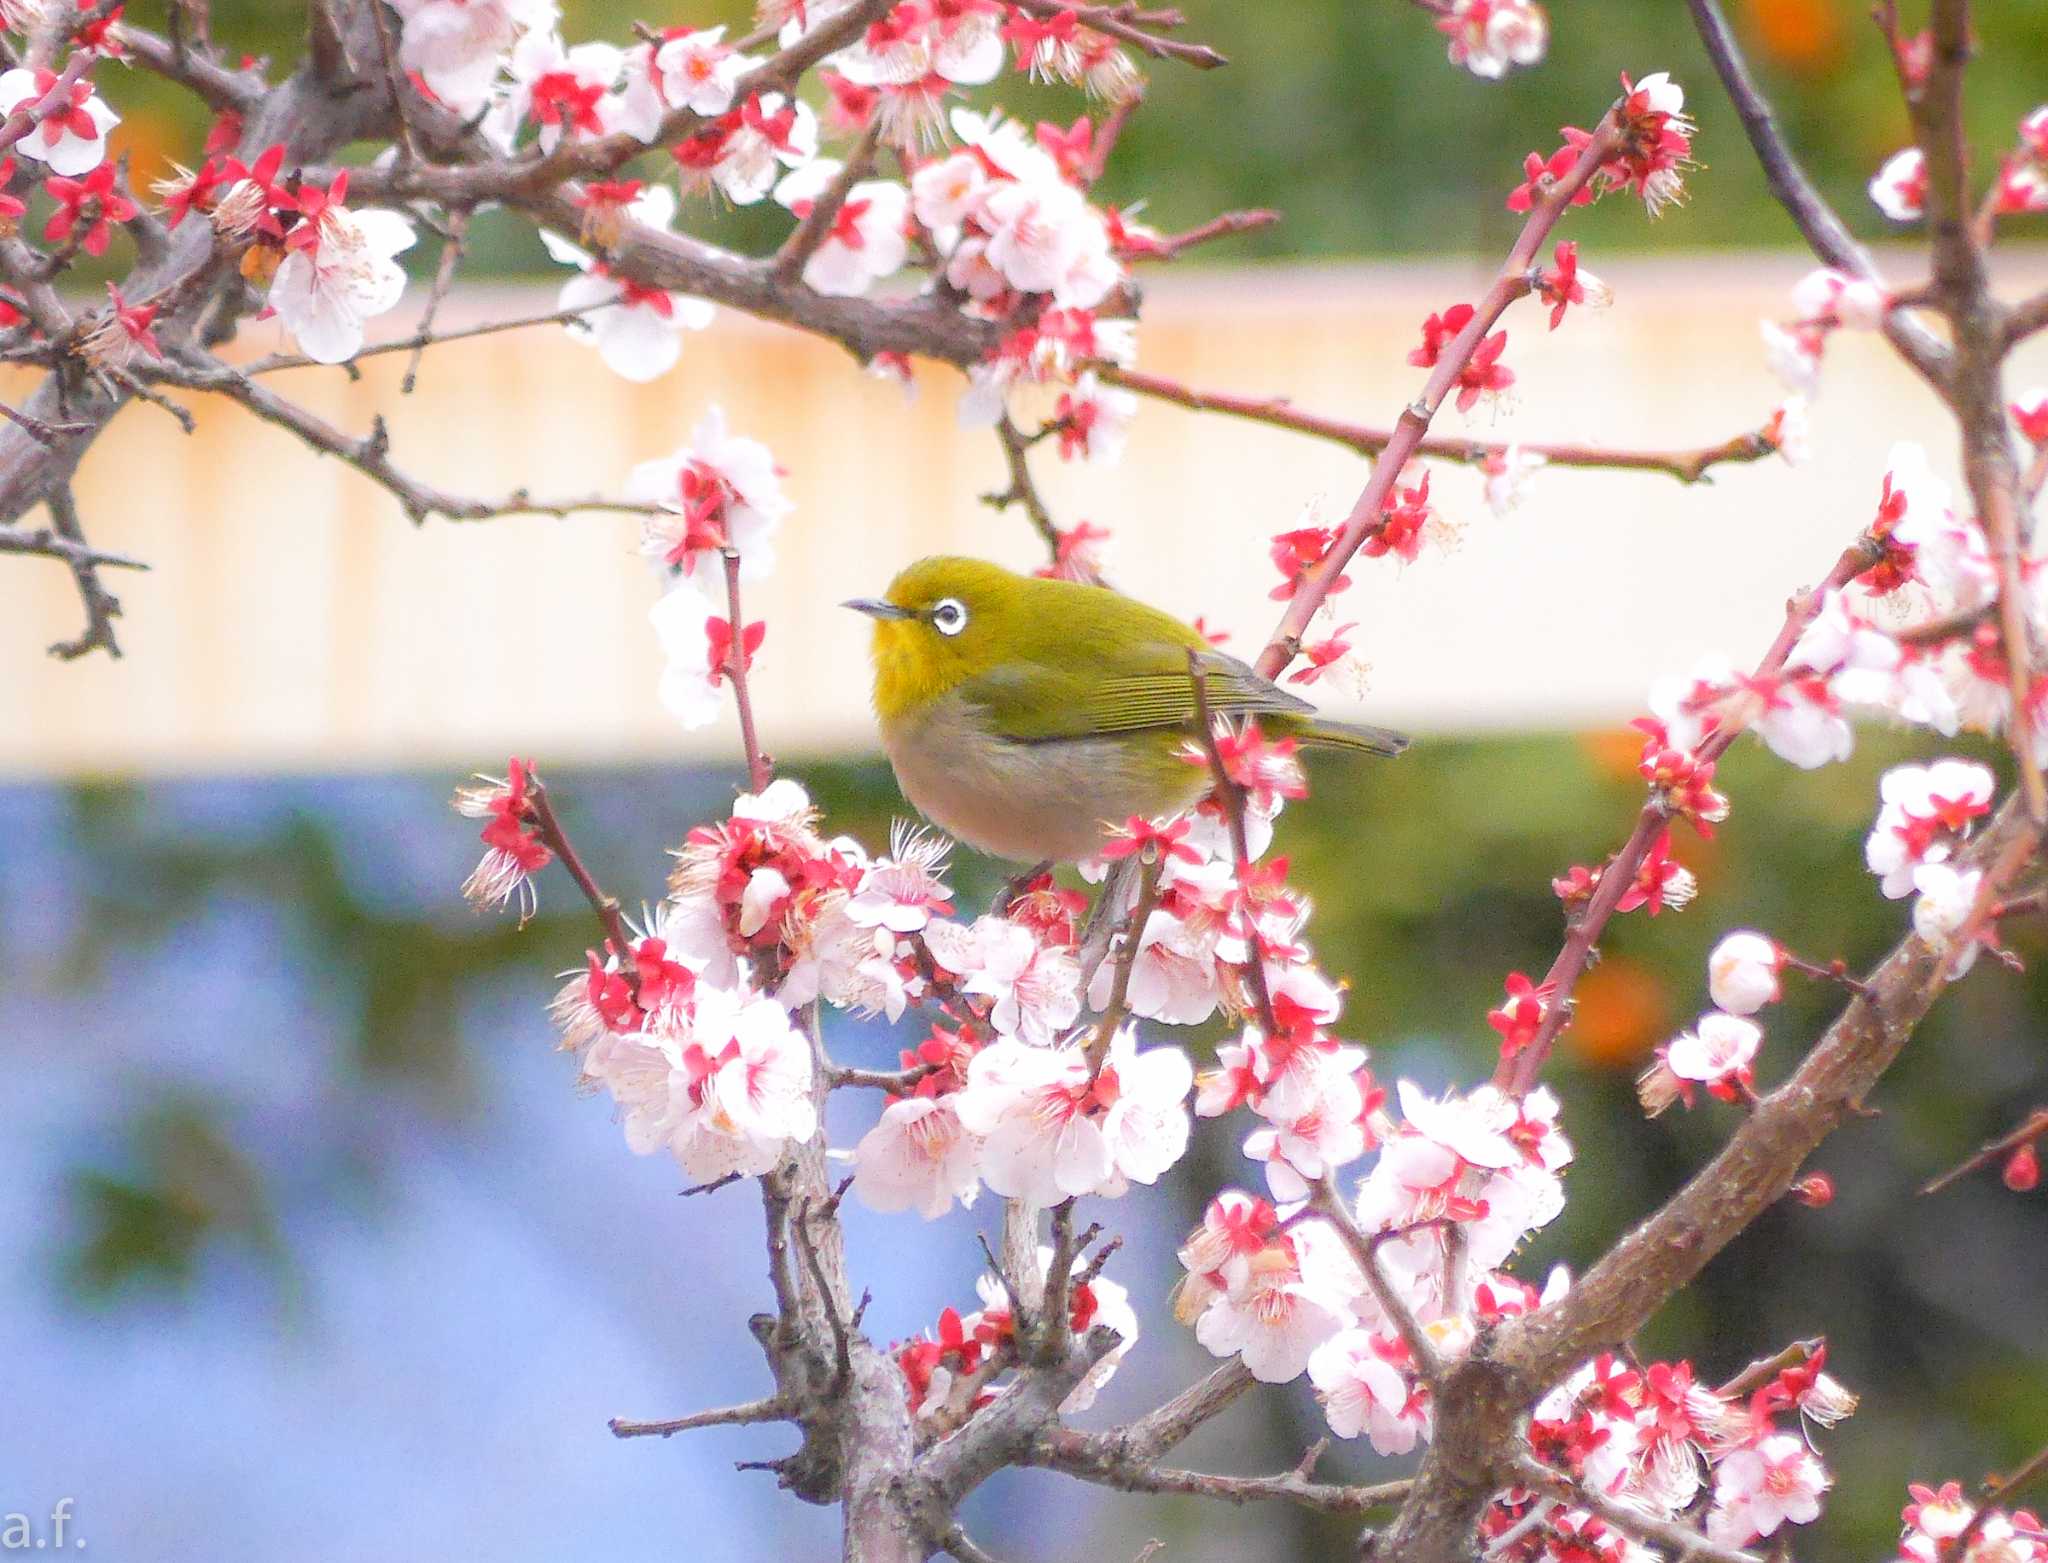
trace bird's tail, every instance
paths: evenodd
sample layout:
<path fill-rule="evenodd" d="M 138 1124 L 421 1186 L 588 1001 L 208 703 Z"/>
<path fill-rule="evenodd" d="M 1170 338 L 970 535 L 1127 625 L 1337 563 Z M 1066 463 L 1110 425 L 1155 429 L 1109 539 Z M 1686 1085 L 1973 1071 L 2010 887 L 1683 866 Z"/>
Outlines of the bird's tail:
<path fill-rule="evenodd" d="M 1306 744 L 1386 757 L 1398 756 L 1409 746 L 1410 740 L 1406 735 L 1381 727 L 1317 719 L 1300 729 L 1299 736 Z"/>

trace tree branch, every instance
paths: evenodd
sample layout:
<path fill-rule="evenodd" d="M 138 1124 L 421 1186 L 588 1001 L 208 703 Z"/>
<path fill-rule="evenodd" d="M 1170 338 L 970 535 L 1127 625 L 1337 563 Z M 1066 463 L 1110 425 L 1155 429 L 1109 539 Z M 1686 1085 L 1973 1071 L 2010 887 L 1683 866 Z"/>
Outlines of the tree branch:
<path fill-rule="evenodd" d="M 1476 466 L 1505 457 L 1512 451 L 1556 467 L 1647 471 L 1667 474 L 1688 485 L 1705 482 L 1712 467 L 1752 463 L 1770 456 L 1776 449 L 1753 430 L 1711 445 L 1690 449 L 1628 451 L 1580 444 L 1531 441 L 1489 441 L 1450 436 L 1429 436 L 1417 442 L 1414 454 Z M 1195 389 L 1167 378 L 1100 363 L 1095 372 L 1101 381 L 1199 412 L 1212 412 L 1282 428 L 1330 441 L 1367 456 L 1379 454 L 1394 439 L 1397 430 L 1358 425 L 1297 409 L 1288 399 L 1247 397 Z"/>
<path fill-rule="evenodd" d="M 1696 28 L 1741 122 L 1771 191 L 1815 254 L 1828 265 L 1883 287 L 1883 280 L 1867 250 L 1859 244 L 1813 185 L 1777 127 L 1772 108 L 1758 88 L 1717 0 L 1687 0 Z M 1896 311 L 1887 312 L 1883 333 L 1902 357 L 1938 390 L 1946 385 L 1949 351 L 1922 326 Z"/>
<path fill-rule="evenodd" d="M 781 1398 L 772 1396 L 742 1404 L 700 1412 L 665 1421 L 635 1421 L 614 1417 L 607 1424 L 614 1436 L 621 1439 L 656 1436 L 666 1439 L 677 1433 L 715 1426 L 744 1425 L 793 1419 L 792 1411 Z"/>

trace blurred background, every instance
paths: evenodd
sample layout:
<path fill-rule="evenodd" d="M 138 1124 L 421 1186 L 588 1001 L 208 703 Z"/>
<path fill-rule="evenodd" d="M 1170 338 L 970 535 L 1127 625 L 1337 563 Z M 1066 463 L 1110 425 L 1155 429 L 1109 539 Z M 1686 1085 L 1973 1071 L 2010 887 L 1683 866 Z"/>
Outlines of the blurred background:
<path fill-rule="evenodd" d="M 675 1415 L 765 1388 L 744 1318 L 767 1299 L 756 1212 L 741 1189 L 683 1202 L 673 1165 L 630 1157 L 602 1102 L 576 1098 L 541 1007 L 591 934 L 562 883 L 523 933 L 461 905 L 475 834 L 445 804 L 463 774 L 531 753 L 598 876 L 629 900 L 658 892 L 666 847 L 726 804 L 738 779 L 729 727 L 683 736 L 654 705 L 653 583 L 618 518 L 411 528 L 377 491 L 270 430 L 205 405 L 197 438 L 134 408 L 88 458 L 79 494 L 96 541 L 154 563 L 120 580 L 126 661 L 60 665 L 40 655 L 78 612 L 62 571 L 16 559 L 0 578 L 0 1033 L 12 1069 L 0 1146 L 0 1364 L 0 1510 L 41 1514 L 68 1495 L 95 1557 L 826 1558 L 836 1525 L 729 1465 L 788 1447 L 775 1428 L 618 1445 L 605 1418 Z M 1588 266 L 1617 285 L 1616 307 L 1542 334 L 1533 313 L 1509 322 L 1517 401 L 1445 427 L 1483 436 L 1688 448 L 1759 426 L 1778 397 L 1755 332 L 1805 269 L 1675 4 L 1559 0 L 1547 64 L 1497 85 L 1449 69 L 1425 18 L 1393 2 L 1187 0 L 1194 30 L 1234 59 L 1211 76 L 1160 68 L 1105 188 L 1172 230 L 1235 206 L 1277 206 L 1286 222 L 1150 281 L 1141 363 L 1147 370 L 1371 422 L 1399 409 L 1420 316 L 1474 293 L 1513 235 L 1502 201 L 1524 153 L 1597 116 L 1623 71 L 1673 70 L 1701 123 L 1692 201 L 1652 223 L 1618 201 L 1571 218 Z M 1729 468 L 1714 484 L 1546 472 L 1516 515 L 1495 520 L 1465 473 L 1437 480 L 1462 546 L 1404 569 L 1362 564 L 1344 604 L 1374 670 L 1364 709 L 1421 735 L 1400 765 L 1322 771 L 1281 832 L 1320 908 L 1315 937 L 1382 1076 L 1469 1083 L 1489 1067 L 1500 976 L 1545 967 L 1561 934 L 1549 877 L 1618 843 L 1640 795 L 1627 721 L 1650 679 L 1714 648 L 1747 659 L 1872 510 L 1889 443 L 1917 437 L 1953 472 L 1950 431 L 1876 343 L 1832 346 L 1809 466 Z M 878 843 L 900 801 L 870 750 L 858 626 L 829 605 L 940 546 L 1032 563 L 1029 533 L 972 502 L 1002 479 L 992 441 L 954 428 L 954 377 L 924 374 L 912 405 L 829 348 L 727 315 L 652 387 L 626 387 L 555 331 L 443 349 L 402 403 L 392 373 L 307 372 L 289 389 L 356 429 L 389 412 L 398 460 L 468 493 L 614 488 L 633 462 L 674 449 L 712 402 L 775 449 L 800 507 L 783 530 L 757 690 L 766 741 L 844 829 Z M 1943 1003 L 1862 1121 L 1822 1151 L 1837 1203 L 1775 1211 L 1655 1322 L 1643 1351 L 1694 1357 L 1709 1380 L 1818 1331 L 1865 1408 L 1823 1444 L 1840 1486 L 1805 1556 L 1888 1555 L 1905 1484 L 2007 1467 L 2048 1437 L 2042 1206 L 1981 1177 L 1928 1201 L 1912 1191 L 2045 1097 L 2043 980 L 1987 967 Z M 1582 997 L 1556 1076 L 1580 1156 L 1567 1212 L 1524 1263 L 1583 1262 L 1695 1167 L 1731 1125 L 1723 1107 L 1644 1123 L 1629 1086 L 1650 1050 L 1704 1007 L 1703 955 L 1729 926 L 1772 929 L 1813 959 L 1873 960 L 1904 926 L 1860 865 L 1880 770 L 1929 747 L 1873 729 L 1850 762 L 1808 777 L 1744 745 L 1723 766 L 1736 813 L 1711 843 L 1680 842 L 1703 887 L 1689 913 L 1622 920 Z M 1252 640 L 1270 624 L 1263 543 L 1307 505 L 1348 506 L 1363 465 L 1297 438 L 1147 405 L 1119 469 L 1046 472 L 1058 516 L 1111 525 L 1118 584 Z M 1859 233 L 1882 237 L 1861 185 L 1907 133 L 1862 0 L 1747 0 L 1733 9 L 1794 141 Z M 1342 1557 L 1340 1534 L 1281 1507 L 1241 1511 L 1123 1498 L 1027 1472 L 978 1495 L 969 1526 L 1005 1558 L 1131 1557 L 1153 1536 L 1187 1559 Z M 1232 1127 L 1208 1124 L 1174 1176 L 1102 1213 L 1127 1240 L 1115 1265 L 1149 1329 L 1091 1419 L 1147 1409 L 1209 1366 L 1163 1308 L 1178 1238 L 1216 1186 L 1245 1179 Z M 851 1212 L 849 1240 L 878 1337 L 904 1338 L 973 1296 L 973 1211 L 923 1228 Z M 2048 75 L 2048 41 L 2031 0 L 1986 0 L 1970 124 L 1987 166 Z M 1291 1465 L 1321 1422 L 1301 1386 L 1248 1399 L 1188 1448 L 1188 1463 L 1237 1471 Z M 545 308 L 556 282 L 532 236 L 507 223 L 479 234 L 461 307 L 476 316 Z M 202 128 L 140 75 L 110 89 L 139 174 L 195 154 Z M 1781 1075 L 1834 1011 L 1833 995 L 1795 986 L 1773 1017 L 1761 1078 Z M 216 34 L 235 51 L 291 55 L 288 6 L 215 0 Z M 569 36 L 740 14 L 706 0 L 675 11 L 569 3 Z M 756 249 L 780 237 L 772 216 L 694 208 L 692 230 Z M 834 1054 L 879 1064 L 906 1038 L 846 1024 Z M 1999 263 L 2017 291 L 2048 277 L 2023 225 Z M 1400 1466 L 1339 1446 L 1321 1468 L 1333 1478 L 1384 1479 Z M 1070 120 L 1076 101 L 1003 84 L 1004 102 Z M 998 869 L 964 861 L 961 904 L 986 900 Z"/>

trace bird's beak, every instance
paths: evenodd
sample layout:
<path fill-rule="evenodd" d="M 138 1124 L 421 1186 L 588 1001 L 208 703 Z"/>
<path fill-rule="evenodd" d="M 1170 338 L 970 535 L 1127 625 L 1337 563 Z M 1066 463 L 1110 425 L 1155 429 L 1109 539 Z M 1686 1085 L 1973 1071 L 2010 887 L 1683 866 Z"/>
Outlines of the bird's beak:
<path fill-rule="evenodd" d="M 888 619 L 910 619 L 916 617 L 914 611 L 880 599 L 852 599 L 840 605 L 879 620 Z"/>

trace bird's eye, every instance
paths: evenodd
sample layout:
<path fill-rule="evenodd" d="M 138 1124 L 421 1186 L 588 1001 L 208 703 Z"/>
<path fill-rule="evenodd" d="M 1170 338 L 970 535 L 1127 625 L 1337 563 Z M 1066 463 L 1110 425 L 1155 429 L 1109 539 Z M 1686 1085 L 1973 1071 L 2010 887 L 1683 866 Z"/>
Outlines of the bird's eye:
<path fill-rule="evenodd" d="M 950 637 L 958 635 L 966 626 L 969 615 L 964 605 L 956 599 L 947 598 L 940 601 L 930 611 L 930 621 L 940 633 Z"/>

